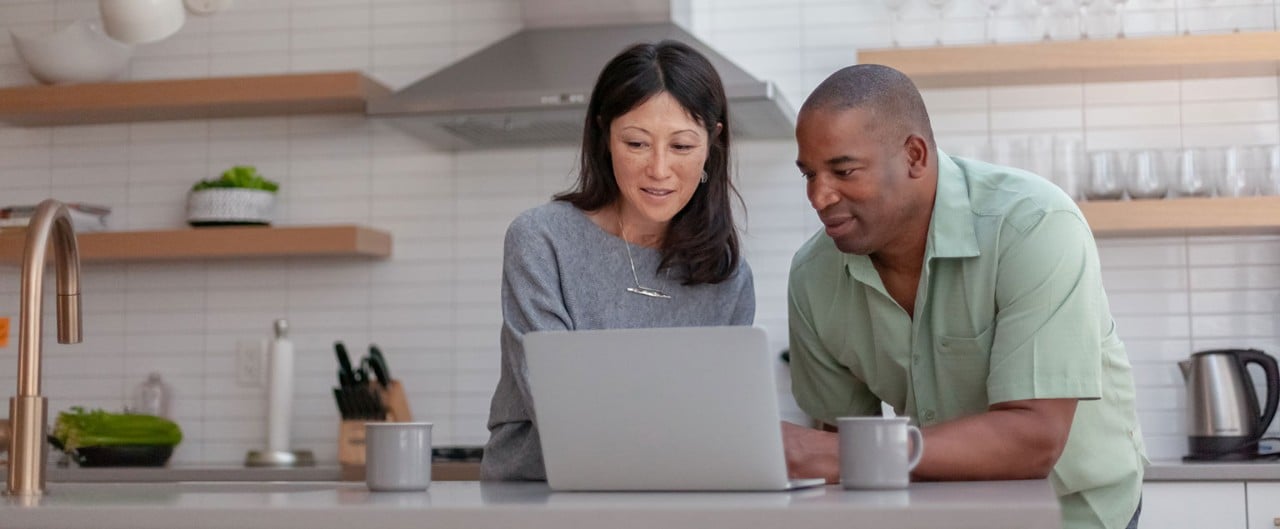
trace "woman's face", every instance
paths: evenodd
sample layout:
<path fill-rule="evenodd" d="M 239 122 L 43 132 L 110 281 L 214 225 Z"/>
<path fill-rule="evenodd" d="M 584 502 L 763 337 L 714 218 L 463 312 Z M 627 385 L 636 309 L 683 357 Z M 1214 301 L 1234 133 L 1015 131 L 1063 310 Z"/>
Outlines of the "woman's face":
<path fill-rule="evenodd" d="M 666 225 L 689 201 L 700 183 L 709 148 L 707 131 L 668 93 L 662 92 L 613 120 L 609 128 L 609 145 L 615 179 L 621 192 L 619 213 L 626 226 L 657 228 Z"/>

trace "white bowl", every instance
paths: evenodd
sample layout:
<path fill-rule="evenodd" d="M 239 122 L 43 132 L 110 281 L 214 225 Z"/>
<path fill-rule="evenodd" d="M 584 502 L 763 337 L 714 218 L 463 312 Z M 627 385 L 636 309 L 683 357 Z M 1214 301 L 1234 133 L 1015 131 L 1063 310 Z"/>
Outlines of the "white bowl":
<path fill-rule="evenodd" d="M 269 225 L 273 219 L 276 193 L 264 190 L 239 188 L 212 188 L 196 191 L 192 191 L 188 194 L 187 217 L 188 223 L 193 226 L 261 224 Z"/>
<path fill-rule="evenodd" d="M 47 84 L 82 83 L 107 81 L 117 77 L 126 69 L 133 54 L 133 46 L 116 41 L 105 35 L 96 25 L 85 20 L 76 20 L 66 27 L 45 35 L 24 35 L 11 31 L 11 37 L 18 54 L 36 79 Z"/>

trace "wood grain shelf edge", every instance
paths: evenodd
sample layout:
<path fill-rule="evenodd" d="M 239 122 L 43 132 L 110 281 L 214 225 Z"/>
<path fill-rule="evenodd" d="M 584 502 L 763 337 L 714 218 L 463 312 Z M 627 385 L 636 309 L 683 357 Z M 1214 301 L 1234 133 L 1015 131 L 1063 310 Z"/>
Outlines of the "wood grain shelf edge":
<path fill-rule="evenodd" d="M 1098 201 L 1081 203 L 1080 208 L 1096 237 L 1183 235 L 1206 235 L 1280 233 L 1280 197 L 1268 197 L 1214 198 L 1183 198 L 1159 200 Z"/>
<path fill-rule="evenodd" d="M 1274 74 L 1280 57 L 1280 32 L 1247 32 L 1229 34 L 1061 41 L 983 45 L 859 50 L 857 62 L 889 65 L 907 74 L 922 87 L 970 86 L 975 85 L 1154 79 L 1160 78 L 1241 76 Z"/>
<path fill-rule="evenodd" d="M 389 233 L 364 226 L 350 225 L 331 226 L 247 227 L 209 227 L 169 230 L 104 232 L 82 233 L 77 235 L 82 262 L 91 262 L 293 257 L 355 257 L 386 258 L 392 254 L 392 240 Z M 25 233 L 22 228 L 0 231 L 0 261 L 13 263 L 20 260 Z"/>
<path fill-rule="evenodd" d="M 0 89 L 0 121 L 16 125 L 29 126 L 277 115 L 354 112 L 364 113 L 367 100 L 389 94 L 389 89 L 359 71 L 275 75 L 98 83 L 46 86 L 25 86 Z"/>

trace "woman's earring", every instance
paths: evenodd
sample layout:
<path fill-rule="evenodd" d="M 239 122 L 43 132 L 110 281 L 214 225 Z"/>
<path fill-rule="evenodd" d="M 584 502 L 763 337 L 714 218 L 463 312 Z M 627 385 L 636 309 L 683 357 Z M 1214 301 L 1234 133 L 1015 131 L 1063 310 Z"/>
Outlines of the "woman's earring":
<path fill-rule="evenodd" d="M 700 178 L 700 183 L 707 183 L 708 179 L 708 175 L 705 169 L 702 173 L 701 180 Z"/>

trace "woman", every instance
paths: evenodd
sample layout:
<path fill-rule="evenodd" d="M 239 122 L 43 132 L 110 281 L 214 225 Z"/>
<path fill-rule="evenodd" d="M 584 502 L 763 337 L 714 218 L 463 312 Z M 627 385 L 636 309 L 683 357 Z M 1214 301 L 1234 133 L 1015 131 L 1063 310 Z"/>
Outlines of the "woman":
<path fill-rule="evenodd" d="M 501 376 L 492 401 L 488 425 L 491 433 L 481 468 L 482 480 L 545 480 L 541 449 L 532 411 L 521 339 L 525 333 L 542 330 L 731 325 L 751 325 L 754 317 L 754 293 L 751 273 L 741 255 L 729 200 L 734 191 L 728 174 L 729 128 L 726 100 L 720 78 L 706 58 L 679 41 L 634 45 L 611 60 L 600 74 L 588 105 L 577 186 L 544 205 L 522 213 L 510 225 L 505 239 L 502 296 L 503 315 Z"/>

